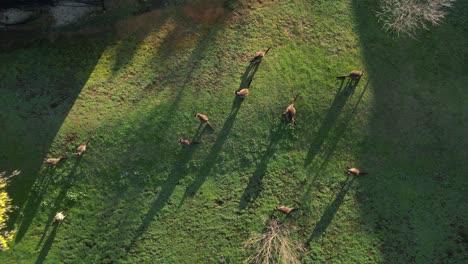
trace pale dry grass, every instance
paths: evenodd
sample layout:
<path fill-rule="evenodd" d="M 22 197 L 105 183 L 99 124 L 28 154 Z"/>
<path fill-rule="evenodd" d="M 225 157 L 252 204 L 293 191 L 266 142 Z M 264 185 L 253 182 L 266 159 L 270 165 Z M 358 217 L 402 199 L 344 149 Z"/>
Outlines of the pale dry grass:
<path fill-rule="evenodd" d="M 399 35 L 401 34 L 413 37 L 418 30 L 423 29 L 428 30 L 430 25 L 432 26 L 440 24 L 447 13 L 446 9 L 451 7 L 455 0 L 381 0 L 380 6 L 381 10 L 377 14 L 378 19 L 383 22 L 383 28 Z"/>
<path fill-rule="evenodd" d="M 301 243 L 294 241 L 290 238 L 290 233 L 288 227 L 282 224 L 277 219 L 273 219 L 268 222 L 266 229 L 263 233 L 253 233 L 252 237 L 245 242 L 244 245 L 246 249 L 255 250 L 253 254 L 245 260 L 246 263 L 263 264 L 275 263 L 294 264 L 300 264 L 299 258 L 300 254 L 305 252 L 305 248 Z"/>

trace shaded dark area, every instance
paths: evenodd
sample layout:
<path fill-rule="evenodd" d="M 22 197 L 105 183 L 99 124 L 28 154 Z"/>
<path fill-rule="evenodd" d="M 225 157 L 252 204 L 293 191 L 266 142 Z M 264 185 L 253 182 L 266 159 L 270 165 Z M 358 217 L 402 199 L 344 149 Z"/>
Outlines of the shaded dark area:
<path fill-rule="evenodd" d="M 468 56 L 468 1 L 456 1 L 444 19 L 444 23 L 427 31 L 421 31 L 414 39 L 396 38 L 383 31 L 374 14 L 379 7 L 377 1 L 356 1 L 352 3 L 357 21 L 357 28 L 374 94 L 373 116 L 369 121 L 367 137 L 363 143 L 359 161 L 369 170 L 369 175 L 359 181 L 359 199 L 362 211 L 362 218 L 370 233 L 382 241 L 381 251 L 385 263 L 431 263 L 440 262 L 461 263 L 466 262 L 468 245 L 466 240 L 467 228 L 468 209 L 466 204 L 467 170 L 468 106 L 466 102 L 468 92 L 466 88 L 468 67 L 466 60 Z"/>
<path fill-rule="evenodd" d="M 43 53 L 31 53 L 27 50 L 24 50 L 25 57 L 15 59 L 11 64 L 11 69 L 17 76 L 10 74 L 0 82 L 0 93 L 3 98 L 7 98 L 11 102 L 5 106 L 0 114 L 0 127 L 2 131 L 0 142 L 2 153 L 0 157 L 0 167 L 6 170 L 12 170 L 17 169 L 22 171 L 21 175 L 12 180 L 9 190 L 14 204 L 23 209 L 24 217 L 18 218 L 19 210 L 12 214 L 11 222 L 20 223 L 20 231 L 17 236 L 17 242 L 21 239 L 22 235 L 27 229 L 43 196 L 47 190 L 48 181 L 52 175 L 54 167 L 46 169 L 45 173 L 40 173 L 43 159 L 47 157 L 56 157 L 65 155 L 64 150 L 54 153 L 47 153 L 57 133 L 96 64 L 107 44 L 107 40 L 69 42 L 65 40 L 59 44 L 53 45 L 44 41 L 37 44 L 47 51 Z M 88 57 L 88 60 L 82 60 L 80 56 L 69 56 L 70 50 Z M 57 65 L 54 60 L 61 57 L 63 61 L 69 61 L 69 65 Z M 8 50 L 4 50 L 0 57 L 4 61 L 8 61 Z M 74 74 L 74 70 L 71 65 L 80 68 L 81 74 Z M 73 140 L 69 142 L 58 142 L 59 145 L 73 144 Z M 35 190 L 31 191 L 35 181 L 37 186 Z M 34 60 L 30 60 L 29 56 L 34 56 Z M 49 74 L 54 71 L 54 75 Z"/>
<path fill-rule="evenodd" d="M 344 199 L 354 180 L 354 176 L 348 176 L 346 180 L 342 184 L 342 186 L 338 194 L 334 198 L 333 202 L 328 205 L 320 219 L 316 224 L 314 229 L 312 233 L 306 242 L 306 246 L 313 240 L 321 236 L 326 230 L 332 221 L 335 215 L 339 209 L 344 200 Z"/>
<path fill-rule="evenodd" d="M 14 205 L 21 208 L 12 214 L 9 223 L 18 225 L 18 231 L 15 237 L 16 242 L 20 242 L 28 229 L 49 187 L 50 179 L 53 175 L 55 167 L 43 167 L 42 160 L 47 157 L 57 157 L 67 155 L 64 150 L 70 145 L 78 145 L 76 132 L 65 136 L 64 142 L 54 142 L 58 147 L 54 153 L 48 153 L 59 129 L 101 56 L 103 51 L 110 45 L 123 38 L 127 38 L 129 34 L 137 32 L 137 41 L 141 41 L 149 30 L 163 20 L 153 18 L 153 22 L 144 28 L 132 28 L 128 26 L 127 30 L 117 29 L 110 25 L 105 25 L 96 31 L 67 33 L 63 32 L 40 32 L 30 40 L 26 40 L 14 32 L 1 32 L 1 38 L 7 39 L 6 48 L 0 54 L 0 59 L 4 61 L 11 61 L 10 69 L 15 73 L 5 72 L 0 84 L 0 93 L 3 98 L 9 98 L 10 103 L 3 108 L 0 114 L 0 126 L 3 135 L 0 139 L 2 150 L 0 157 L 0 167 L 8 171 L 17 169 L 22 172 L 20 176 L 13 179 L 8 189 Z M 57 200 L 60 204 L 73 183 L 72 179 L 78 162 L 68 174 L 70 178 L 66 180 Z M 21 51 L 25 54 L 20 58 L 11 59 L 8 54 L 9 50 Z M 129 61 L 115 65 L 114 71 L 126 65 Z M 103 29 L 109 29 L 105 35 L 99 32 Z M 30 46 L 30 41 L 35 41 L 35 48 Z M 130 53 L 126 58 L 130 60 L 134 53 Z M 88 59 L 83 60 L 83 56 Z"/>
<path fill-rule="evenodd" d="M 45 5 L 50 5 L 54 4 L 55 0 L 2 0 L 0 3 L 0 8 L 12 8 L 31 7 L 37 7 Z"/>

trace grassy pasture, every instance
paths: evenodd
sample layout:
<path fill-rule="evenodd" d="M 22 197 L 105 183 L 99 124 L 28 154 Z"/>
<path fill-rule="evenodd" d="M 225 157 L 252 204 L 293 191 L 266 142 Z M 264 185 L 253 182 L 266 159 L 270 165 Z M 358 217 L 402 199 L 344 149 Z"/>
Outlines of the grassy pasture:
<path fill-rule="evenodd" d="M 2 129 L 0 163 L 2 170 L 21 169 L 22 173 L 12 183 L 10 193 L 18 209 L 11 219 L 18 232 L 10 250 L 0 255 L 0 263 L 239 263 L 250 254 L 242 245 L 252 231 L 261 232 L 272 213 L 291 225 L 293 238 L 310 248 L 301 260 L 305 263 L 462 263 L 467 257 L 466 222 L 468 211 L 466 203 L 468 144 L 468 93 L 466 89 L 468 66 L 468 4 L 458 0 L 442 26 L 420 34 L 418 39 L 393 38 L 382 31 L 375 17 L 376 1 L 282 1 L 231 1 L 227 7 L 216 1 L 193 1 L 146 12 L 96 27 L 85 25 L 77 31 L 57 33 L 19 48 L 10 48 L 0 51 L 0 125 Z M 88 152 L 80 159 L 72 158 L 53 168 L 41 166 L 42 158 L 68 155 L 86 139 L 91 139 Z M 281 114 L 299 92 L 297 124 L 294 128 L 281 122 Z M 362 69 L 367 72 L 357 87 L 352 88 L 334 78 L 353 69 Z M 248 70 L 248 61 L 254 52 L 272 46 L 271 50 L 256 70 Z M 342 174 L 345 166 L 364 167 L 371 174 L 352 179 Z M 274 213 L 273 208 L 280 204 L 299 207 L 299 211 L 287 218 Z M 253 78 L 249 97 L 243 101 L 234 100 L 233 91 L 246 85 Z M 201 127 L 193 115 L 197 111 L 208 115 L 215 131 Z M 200 140 L 202 144 L 182 149 L 177 142 L 179 136 Z M 57 211 L 64 211 L 68 218 L 58 227 L 50 223 Z"/>

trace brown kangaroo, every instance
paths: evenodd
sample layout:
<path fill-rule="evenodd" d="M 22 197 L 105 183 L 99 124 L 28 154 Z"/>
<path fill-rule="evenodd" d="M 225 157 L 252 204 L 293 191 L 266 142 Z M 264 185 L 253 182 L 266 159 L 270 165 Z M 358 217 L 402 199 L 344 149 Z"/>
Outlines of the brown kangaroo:
<path fill-rule="evenodd" d="M 355 70 L 351 71 L 351 73 L 347 75 L 337 76 L 337 78 L 342 79 L 349 77 L 350 78 L 353 80 L 358 81 L 361 77 L 362 76 L 364 75 L 364 71 L 360 71 Z"/>
<path fill-rule="evenodd" d="M 255 64 L 259 63 L 271 48 L 270 46 L 266 51 L 267 52 L 263 52 L 261 51 L 257 52 L 253 58 L 251 59 L 250 63 Z"/>
<path fill-rule="evenodd" d="M 86 153 L 87 148 L 87 144 L 88 144 L 90 140 L 87 141 L 87 142 L 81 145 L 77 148 L 76 155 L 80 156 L 84 154 L 85 151 Z"/>
<path fill-rule="evenodd" d="M 347 167 L 346 169 L 346 173 L 349 175 L 355 175 L 355 176 L 368 174 L 368 173 L 361 170 L 357 168 L 351 168 Z"/>
<path fill-rule="evenodd" d="M 199 144 L 199 142 L 191 142 L 190 140 L 186 139 L 185 139 L 181 136 L 180 138 L 179 136 L 178 142 L 184 146 L 190 146 L 195 144 Z"/>
<path fill-rule="evenodd" d="M 49 165 L 56 165 L 63 160 L 67 159 L 67 157 L 61 157 L 59 158 L 49 158 L 44 160 L 43 163 Z"/>
<path fill-rule="evenodd" d="M 199 118 L 200 121 L 205 124 L 211 128 L 212 128 L 212 127 L 208 120 L 209 120 L 207 116 L 197 112 L 194 116 Z"/>
<path fill-rule="evenodd" d="M 296 121 L 294 117 L 296 114 L 295 104 L 299 95 L 298 93 L 295 98 L 293 102 L 288 106 L 283 114 L 289 122 L 293 122 L 291 123 L 296 124 Z"/>
<path fill-rule="evenodd" d="M 288 214 L 298 209 L 296 208 L 290 208 L 286 206 L 280 206 L 276 207 L 277 210 L 283 213 Z"/>
<path fill-rule="evenodd" d="M 244 88 L 238 91 L 234 91 L 234 93 L 237 97 L 242 98 L 244 98 L 248 96 L 249 94 L 249 90 L 248 88 Z"/>

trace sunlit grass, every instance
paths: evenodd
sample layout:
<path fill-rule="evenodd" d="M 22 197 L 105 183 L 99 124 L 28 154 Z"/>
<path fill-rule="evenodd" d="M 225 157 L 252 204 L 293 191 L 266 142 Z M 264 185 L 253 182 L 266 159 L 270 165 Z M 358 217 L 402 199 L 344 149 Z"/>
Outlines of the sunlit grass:
<path fill-rule="evenodd" d="M 403 213 L 424 190 L 415 188 L 397 180 L 427 165 L 426 160 L 417 158 L 394 168 L 390 165 L 401 160 L 402 155 L 393 151 L 396 143 L 409 135 L 385 129 L 384 121 L 390 124 L 399 120 L 379 106 L 393 101 L 393 109 L 402 109 L 416 119 L 420 113 L 407 100 L 400 106 L 398 97 L 377 98 L 376 89 L 395 89 L 385 81 L 405 78 L 416 85 L 415 77 L 402 75 L 407 66 L 395 69 L 393 77 L 387 77 L 372 59 L 382 57 L 388 61 L 393 53 L 381 49 L 390 43 L 375 32 L 367 36 L 360 31 L 363 16 L 355 11 L 356 4 L 348 1 L 276 1 L 240 5 L 209 23 L 173 7 L 159 14 L 148 27 L 132 20 L 119 22 L 123 28 L 108 36 L 70 46 L 66 43 L 49 48 L 42 44 L 0 55 L 5 61 L 17 55 L 12 67 L 1 66 L 7 73 L 0 83 L 1 101 L 6 111 L 0 114 L 0 121 L 11 124 L 0 141 L 5 150 L 0 162 L 19 169 L 26 168 L 22 175 L 34 182 L 31 188 L 19 181 L 13 199 L 24 200 L 16 226 L 21 236 L 8 252 L 0 256 L 0 261 L 48 262 L 197 263 L 240 262 L 250 255 L 242 246 L 252 231 L 261 232 L 265 227 L 265 217 L 270 217 L 277 204 L 300 208 L 294 215 L 281 219 L 295 228 L 289 231 L 293 239 L 302 242 L 309 250 L 301 258 L 302 263 L 327 263 L 341 260 L 353 263 L 391 262 L 392 251 L 383 245 L 402 238 L 399 232 L 387 233 L 381 226 L 409 228 L 409 224 L 400 219 L 388 220 Z M 232 92 L 245 84 L 245 70 L 253 53 L 273 47 L 260 65 L 252 81 L 250 94 L 237 109 Z M 81 159 L 72 158 L 54 169 L 39 167 L 43 156 L 71 155 L 76 147 L 91 138 L 88 151 Z M 354 69 L 366 70 L 366 74 L 354 90 L 334 78 Z M 281 112 L 300 93 L 296 106 L 298 124 L 294 127 L 281 122 Z M 352 179 L 343 174 L 345 166 L 362 166 L 371 170 L 370 176 Z M 214 129 L 202 131 L 193 115 L 196 111 L 207 114 Z M 201 144 L 182 149 L 177 142 L 179 135 L 193 139 L 198 133 Z M 57 230 L 48 225 L 56 211 L 64 211 L 68 217 Z M 401 91 L 409 96 L 431 98 L 431 92 Z M 57 65 L 51 68 L 31 62 L 31 57 Z M 125 23 L 142 26 L 140 31 L 127 29 Z M 422 231 L 432 227 L 420 223 L 422 217 L 415 219 Z M 50 91 L 65 91 L 65 95 L 49 92 L 42 83 L 51 85 Z M 407 48 L 415 56 L 424 56 L 417 49 Z M 411 237 L 403 236 L 404 243 L 412 246 Z M 428 137 L 413 137 L 416 142 L 424 142 Z M 459 106 L 446 106 L 458 114 Z M 377 48 L 379 53 L 369 53 L 368 48 Z M 393 117 L 376 123 L 380 116 Z M 397 210 L 389 201 L 398 201 Z M 17 85 L 24 94 L 14 92 Z M 375 196 L 381 199 L 374 208 Z M 440 135 L 431 129 L 430 135 Z M 128 37 L 120 31 L 131 32 Z M 40 109 L 39 115 L 30 114 Z"/>

